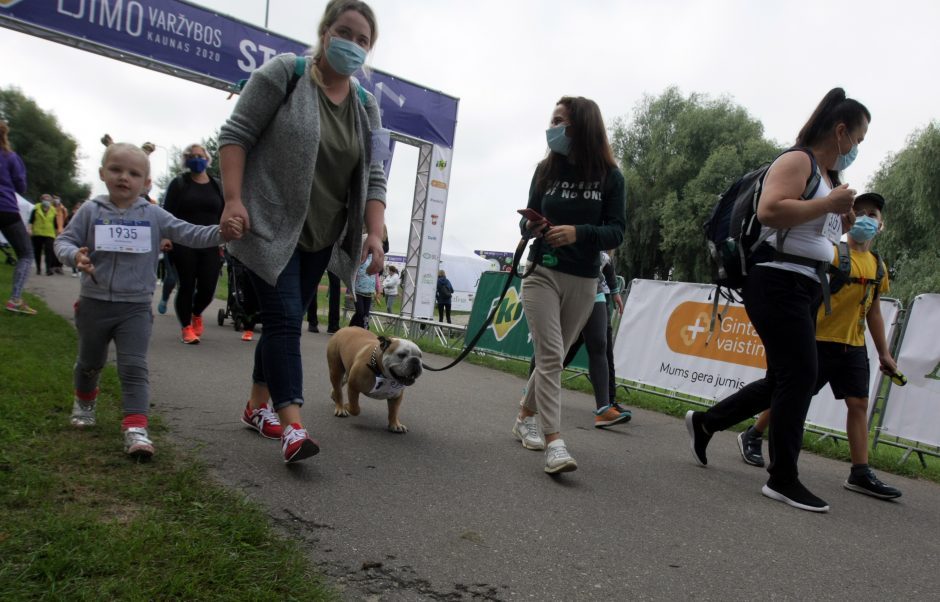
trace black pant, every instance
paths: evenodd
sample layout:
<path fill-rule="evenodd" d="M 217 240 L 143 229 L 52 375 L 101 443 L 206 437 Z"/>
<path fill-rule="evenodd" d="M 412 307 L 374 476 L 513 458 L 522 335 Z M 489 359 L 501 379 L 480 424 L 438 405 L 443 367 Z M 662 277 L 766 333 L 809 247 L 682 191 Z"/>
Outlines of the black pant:
<path fill-rule="evenodd" d="M 193 315 L 200 316 L 212 300 L 214 296 L 220 271 L 221 261 L 218 248 L 194 249 L 180 245 L 175 245 L 169 256 L 178 274 L 177 294 L 175 301 L 175 311 L 182 327 L 190 326 Z"/>
<path fill-rule="evenodd" d="M 46 261 L 46 273 L 51 274 L 53 269 L 56 265 L 54 254 L 54 238 L 43 236 L 32 236 L 33 252 L 36 264 L 37 274 L 41 274 L 41 262 L 43 253 L 45 253 Z"/>
<path fill-rule="evenodd" d="M 445 322 L 445 312 L 446 314 L 446 322 L 451 324 L 451 303 L 449 299 L 447 302 L 438 302 L 438 308 L 439 322 Z"/>
<path fill-rule="evenodd" d="M 369 325 L 369 319 L 371 308 L 372 296 L 365 296 L 357 293 L 355 303 L 356 311 L 350 321 L 349 325 L 368 329 Z"/>
<path fill-rule="evenodd" d="M 776 483 L 790 483 L 798 478 L 797 462 L 803 439 L 803 425 L 815 388 L 817 376 L 816 318 L 822 297 L 820 284 L 811 278 L 793 272 L 775 268 L 758 266 L 753 269 L 748 277 L 743 291 L 746 311 L 765 348 L 768 368 L 764 378 L 753 382 L 715 405 L 704 414 L 703 426 L 709 432 L 724 430 L 769 408 L 772 416 L 769 437 L 770 464 L 767 470 Z"/>
<path fill-rule="evenodd" d="M 327 270 L 328 284 L 328 331 L 335 331 L 339 329 L 340 297 L 340 278 Z M 314 295 L 308 308 L 307 315 L 307 320 L 309 324 L 318 325 L 317 306 L 317 295 Z"/>

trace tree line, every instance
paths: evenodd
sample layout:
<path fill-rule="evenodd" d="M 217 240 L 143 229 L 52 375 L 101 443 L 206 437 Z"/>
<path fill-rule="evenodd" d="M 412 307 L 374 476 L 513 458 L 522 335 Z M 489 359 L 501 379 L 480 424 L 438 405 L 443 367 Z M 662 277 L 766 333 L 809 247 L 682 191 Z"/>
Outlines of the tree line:
<path fill-rule="evenodd" d="M 612 122 L 611 143 L 625 176 L 627 192 L 627 228 L 625 240 L 615 256 L 619 273 L 626 278 L 667 279 L 692 282 L 711 282 L 712 270 L 705 248 L 702 226 L 720 194 L 738 177 L 771 160 L 787 146 L 766 138 L 762 123 L 727 97 L 715 99 L 696 93 L 686 95 L 674 86 L 657 96 L 645 96 L 637 105 L 631 119 L 619 118 Z M 917 293 L 940 292 L 940 249 L 932 230 L 940 221 L 940 124 L 931 123 L 911 134 L 904 149 L 886 158 L 865 190 L 881 193 L 889 201 L 885 213 L 885 232 L 876 239 L 875 249 L 886 261 L 893 277 L 891 294 L 908 304 Z M 88 198 L 91 186 L 78 181 L 78 143 L 59 126 L 55 116 L 44 111 L 31 99 L 13 87 L 0 90 L 0 117 L 10 125 L 10 142 L 26 163 L 28 174 L 28 197 L 35 200 L 43 191 L 60 195 L 67 206 Z M 170 173 L 155 183 L 163 189 L 182 169 L 179 146 L 170 149 Z M 218 131 L 200 142 L 216 160 L 208 171 L 218 178 Z"/>

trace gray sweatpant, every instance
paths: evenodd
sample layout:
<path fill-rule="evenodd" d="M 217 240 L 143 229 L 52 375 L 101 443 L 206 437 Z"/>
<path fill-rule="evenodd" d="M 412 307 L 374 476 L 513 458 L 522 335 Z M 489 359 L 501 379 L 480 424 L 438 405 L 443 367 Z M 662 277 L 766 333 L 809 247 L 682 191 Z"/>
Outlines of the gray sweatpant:
<path fill-rule="evenodd" d="M 538 412 L 543 433 L 547 435 L 560 432 L 561 386 L 561 377 L 564 356 L 586 324 L 593 310 L 597 287 L 597 278 L 574 276 L 539 266 L 522 283 L 522 298 L 524 310 L 533 342 L 536 364 L 527 385 L 523 404 L 529 411 Z"/>
<path fill-rule="evenodd" d="M 149 375 L 147 363 L 147 353 L 152 330 L 153 317 L 151 303 L 109 302 L 81 296 L 76 306 L 75 319 L 79 337 L 79 352 L 74 371 L 74 384 L 76 392 L 87 395 L 97 389 L 101 371 L 107 360 L 109 343 L 113 340 L 117 351 L 117 366 L 121 387 L 124 414 L 149 414 Z"/>

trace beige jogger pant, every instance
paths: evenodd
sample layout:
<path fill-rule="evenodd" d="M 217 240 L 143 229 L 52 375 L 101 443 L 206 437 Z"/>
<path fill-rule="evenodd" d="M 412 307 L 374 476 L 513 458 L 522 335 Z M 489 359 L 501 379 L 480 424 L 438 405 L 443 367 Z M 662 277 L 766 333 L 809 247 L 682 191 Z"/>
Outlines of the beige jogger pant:
<path fill-rule="evenodd" d="M 530 276 L 523 280 L 522 289 L 523 306 L 534 346 L 535 368 L 527 384 L 523 405 L 529 410 L 538 413 L 543 434 L 547 435 L 560 432 L 561 378 L 564 357 L 589 319 L 593 308 L 597 290 L 597 279 L 575 276 L 538 266 Z"/>

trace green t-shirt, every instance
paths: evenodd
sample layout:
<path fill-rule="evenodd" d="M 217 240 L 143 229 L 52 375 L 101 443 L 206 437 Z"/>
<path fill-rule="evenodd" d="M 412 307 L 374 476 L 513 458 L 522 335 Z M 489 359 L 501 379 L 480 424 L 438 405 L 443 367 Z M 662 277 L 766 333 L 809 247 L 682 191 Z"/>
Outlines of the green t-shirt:
<path fill-rule="evenodd" d="M 558 179 L 549 183 L 546 190 L 540 195 L 536 189 L 536 175 L 532 179 L 527 207 L 533 209 L 545 217 L 554 225 L 575 225 L 577 242 L 554 249 L 537 238 L 530 249 L 529 260 L 561 272 L 577 276 L 597 278 L 600 268 L 600 251 L 616 248 L 622 243 L 626 226 L 625 217 L 625 181 L 620 169 L 612 167 L 603 180 L 585 181 L 573 165 L 566 164 Z"/>
<path fill-rule="evenodd" d="M 353 91 L 337 106 L 325 94 L 321 88 L 317 87 L 320 119 L 320 141 L 306 219 L 297 246 L 304 251 L 317 251 L 330 246 L 338 239 L 346 223 L 348 199 L 351 178 L 360 161 L 361 151 L 356 133 L 355 122 L 356 99 Z"/>

